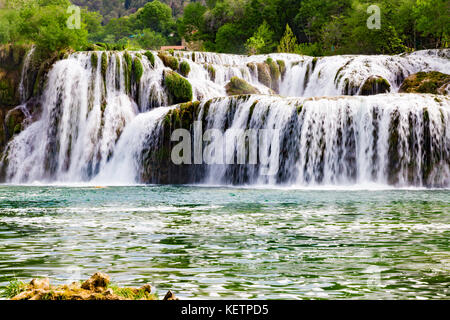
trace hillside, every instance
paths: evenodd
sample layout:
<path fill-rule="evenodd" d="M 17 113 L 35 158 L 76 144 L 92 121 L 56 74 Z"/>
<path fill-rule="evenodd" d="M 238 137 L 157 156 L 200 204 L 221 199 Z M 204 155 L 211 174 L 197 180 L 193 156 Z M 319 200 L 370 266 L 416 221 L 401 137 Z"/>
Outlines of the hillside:
<path fill-rule="evenodd" d="M 117 18 L 128 15 L 135 12 L 140 8 L 144 6 L 147 2 L 151 2 L 153 0 L 72 0 L 72 3 L 83 7 L 87 7 L 91 11 L 96 11 L 102 14 L 104 18 L 104 23 L 108 21 L 113 18 Z M 172 12 L 174 16 L 180 16 L 183 12 L 184 6 L 191 2 L 204 2 L 206 1 L 176 0 L 161 0 L 159 1 L 166 4 L 172 8 Z"/>

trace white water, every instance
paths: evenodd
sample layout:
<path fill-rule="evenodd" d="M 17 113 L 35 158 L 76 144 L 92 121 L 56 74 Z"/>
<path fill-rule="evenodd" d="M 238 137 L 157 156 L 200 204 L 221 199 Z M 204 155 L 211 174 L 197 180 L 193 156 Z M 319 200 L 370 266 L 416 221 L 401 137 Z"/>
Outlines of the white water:
<path fill-rule="evenodd" d="M 396 92 L 400 84 L 398 80 L 415 72 L 435 70 L 450 73 L 449 59 L 432 50 L 405 55 L 393 56 L 339 56 L 319 58 L 315 63 L 311 57 L 288 54 L 275 54 L 251 57 L 208 53 L 176 53 L 179 59 L 190 62 L 191 71 L 187 77 L 193 86 L 194 100 L 202 99 L 201 115 L 207 99 L 226 95 L 224 85 L 234 76 L 242 77 L 266 95 L 272 91 L 258 81 L 258 76 L 246 64 L 264 62 L 269 55 L 273 60 L 285 60 L 286 72 L 279 85 L 280 95 L 303 98 L 284 98 L 273 96 L 254 96 L 247 100 L 232 98 L 214 100 L 209 107 L 204 130 L 213 128 L 225 132 L 234 129 L 280 129 L 281 142 L 266 141 L 259 145 L 270 157 L 267 165 L 214 165 L 206 168 L 206 178 L 202 182 L 211 184 L 234 183 L 242 184 L 337 185 L 372 183 L 405 186 L 450 186 L 450 130 L 449 99 L 442 96 L 407 94 L 391 94 L 366 97 L 332 97 L 341 95 L 347 78 L 358 89 L 369 76 L 382 76 L 390 82 L 392 92 Z M 41 100 L 43 108 L 40 118 L 26 128 L 9 143 L 3 156 L 3 164 L 6 168 L 6 181 L 13 183 L 92 181 L 102 183 L 141 183 L 139 173 L 142 168 L 140 156 L 143 148 L 157 148 L 161 138 L 162 120 L 170 108 L 165 108 L 168 100 L 162 81 L 164 65 L 155 53 L 154 68 L 145 56 L 141 56 L 144 72 L 139 84 L 133 81 L 131 91 L 127 93 L 124 55 L 120 52 L 109 52 L 105 82 L 101 70 L 101 52 L 74 53 L 68 59 L 57 62 L 49 73 L 46 87 Z M 389 150 L 389 140 L 392 135 L 392 123 L 397 116 L 399 123 L 394 131 L 398 134 L 397 151 Z M 221 140 L 218 144 L 229 148 L 222 154 L 229 157 L 236 152 L 237 145 L 226 145 Z M 434 163 L 432 170 L 423 177 L 425 161 Z M 220 154 L 211 154 L 210 160 L 214 163 L 220 162 Z M 97 66 L 90 65 L 93 53 L 98 56 Z M 430 120 L 425 127 L 424 114 L 426 106 Z M 263 169 L 276 172 L 273 176 L 261 174 Z M 214 78 L 207 69 L 209 65 L 215 69 Z M 328 98 L 304 99 L 316 96 L 332 96 Z M 258 100 L 250 118 L 250 107 Z M 397 165 L 393 169 L 393 157 L 397 157 Z M 138 57 L 137 53 L 131 53 L 134 60 Z M 301 113 L 296 112 L 302 104 Z"/>

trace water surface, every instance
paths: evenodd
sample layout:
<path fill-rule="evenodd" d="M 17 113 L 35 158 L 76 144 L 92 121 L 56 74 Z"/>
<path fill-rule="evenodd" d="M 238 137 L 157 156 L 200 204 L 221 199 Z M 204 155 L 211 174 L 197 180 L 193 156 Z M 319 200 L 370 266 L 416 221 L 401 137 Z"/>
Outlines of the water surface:
<path fill-rule="evenodd" d="M 26 281 L 38 276 L 49 276 L 53 283 L 64 283 L 78 277 L 83 279 L 100 270 L 109 274 L 119 285 L 134 286 L 151 283 L 162 296 L 169 288 L 183 299 L 195 298 L 324 299 L 410 299 L 415 298 L 450 299 L 450 190 L 333 190 L 238 188 L 183 186 L 137 186 L 98 188 L 93 187 L 23 186 L 0 186 L 0 287 L 5 287 L 13 277 Z"/>

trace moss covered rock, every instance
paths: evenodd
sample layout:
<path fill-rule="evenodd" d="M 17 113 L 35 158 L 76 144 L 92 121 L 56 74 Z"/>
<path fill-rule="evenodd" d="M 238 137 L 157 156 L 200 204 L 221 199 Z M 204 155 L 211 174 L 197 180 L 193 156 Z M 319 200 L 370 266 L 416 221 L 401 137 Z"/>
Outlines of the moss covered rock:
<path fill-rule="evenodd" d="M 19 281 L 12 281 L 5 291 L 7 297 L 13 300 L 157 300 L 158 298 L 152 291 L 151 285 L 147 284 L 139 288 L 123 288 L 109 283 L 109 276 L 101 273 L 97 273 L 83 283 L 75 282 L 69 285 L 52 286 L 48 278 L 40 279 L 33 279 L 29 284 Z M 164 297 L 163 300 L 178 300 L 170 290 Z"/>
<path fill-rule="evenodd" d="M 416 93 L 425 93 L 440 94 L 447 95 L 450 89 L 450 75 L 442 73 L 435 71 L 429 72 L 419 72 L 415 74 L 411 75 L 405 79 L 400 88 L 399 92 Z"/>
<path fill-rule="evenodd" d="M 14 136 L 22 131 L 22 124 L 26 116 L 20 108 L 15 108 L 7 113 L 5 118 L 6 130 L 6 138 L 7 140 Z"/>
<path fill-rule="evenodd" d="M 215 81 L 216 73 L 216 71 L 214 67 L 212 66 L 214 65 L 209 64 L 205 64 L 204 67 L 206 71 L 207 69 L 210 79 L 212 80 L 210 81 Z"/>
<path fill-rule="evenodd" d="M 152 67 L 154 67 L 155 62 L 155 58 L 152 52 L 148 51 L 147 50 L 144 54 L 148 59 Z"/>
<path fill-rule="evenodd" d="M 388 81 L 380 76 L 370 76 L 364 83 L 362 86 L 359 94 L 364 96 L 377 94 L 390 92 L 391 87 Z"/>
<path fill-rule="evenodd" d="M 164 84 L 167 92 L 170 98 L 170 102 L 174 104 L 179 103 L 187 102 L 192 100 L 193 96 L 192 86 L 189 81 L 173 71 L 164 70 Z"/>
<path fill-rule="evenodd" d="M 261 93 L 259 91 L 244 80 L 237 77 L 232 77 L 225 87 L 227 95 L 232 96 L 230 95 L 251 94 L 257 94 Z"/>
<path fill-rule="evenodd" d="M 257 66 L 258 76 L 258 81 L 268 87 L 271 88 L 272 85 L 271 72 L 269 65 L 266 63 L 257 63 L 256 66 Z"/>
<path fill-rule="evenodd" d="M 179 63 L 178 59 L 164 52 L 159 51 L 161 52 L 158 52 L 158 56 L 162 61 L 165 66 L 170 68 L 173 70 L 177 70 L 179 66 Z"/>
<path fill-rule="evenodd" d="M 143 74 L 143 66 L 141 61 L 140 58 L 136 57 L 134 60 L 133 65 L 133 72 L 134 78 L 137 83 L 139 83 L 141 78 Z"/>
<path fill-rule="evenodd" d="M 190 66 L 188 62 L 184 61 L 182 63 L 181 61 L 180 68 L 180 72 L 183 76 L 187 77 L 190 71 Z"/>

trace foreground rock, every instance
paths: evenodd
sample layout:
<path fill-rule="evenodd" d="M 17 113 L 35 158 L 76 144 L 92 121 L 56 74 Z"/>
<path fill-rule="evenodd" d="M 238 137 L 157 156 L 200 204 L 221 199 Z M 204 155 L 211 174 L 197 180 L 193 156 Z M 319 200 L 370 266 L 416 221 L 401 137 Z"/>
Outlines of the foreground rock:
<path fill-rule="evenodd" d="M 98 272 L 82 283 L 75 282 L 69 285 L 51 286 L 48 278 L 40 279 L 33 279 L 28 285 L 24 283 L 18 282 L 13 283 L 7 288 L 6 292 L 12 300 L 158 300 L 157 296 L 151 293 L 152 288 L 149 284 L 145 285 L 140 288 L 122 288 L 110 284 L 110 279 L 108 275 L 100 272 Z M 178 300 L 172 292 L 168 291 L 163 300 Z"/>
<path fill-rule="evenodd" d="M 426 93 L 447 95 L 450 90 L 450 75 L 442 73 L 435 71 L 429 72 L 419 72 L 415 74 L 411 75 L 405 79 L 400 88 L 399 92 L 414 93 Z"/>

